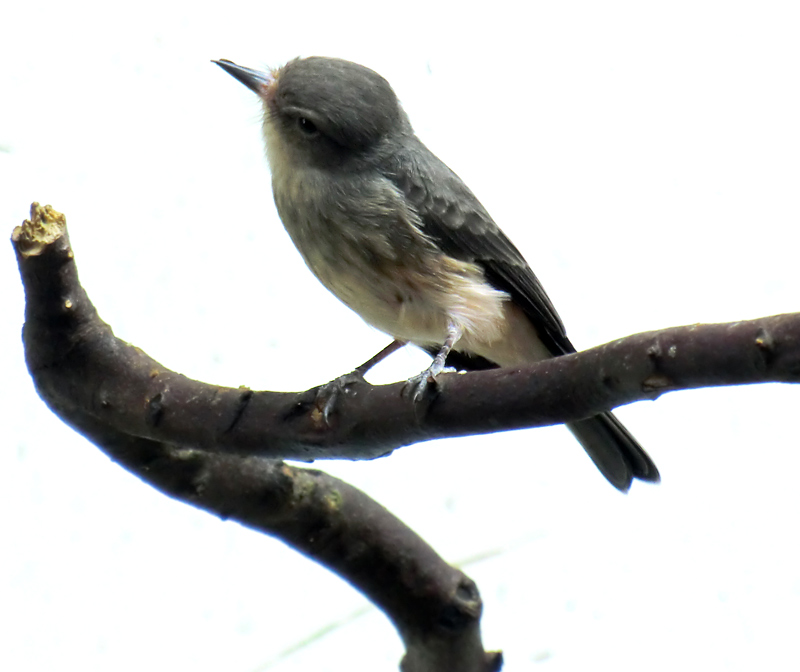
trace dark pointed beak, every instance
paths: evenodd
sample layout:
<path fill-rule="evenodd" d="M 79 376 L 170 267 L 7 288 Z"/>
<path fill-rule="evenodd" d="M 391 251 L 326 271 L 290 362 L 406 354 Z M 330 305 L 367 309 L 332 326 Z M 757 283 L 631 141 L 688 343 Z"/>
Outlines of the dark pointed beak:
<path fill-rule="evenodd" d="M 267 86 L 273 83 L 274 79 L 271 73 L 262 72 L 238 65 L 227 59 L 222 59 L 218 60 L 211 60 L 258 95 L 262 94 L 262 87 Z"/>

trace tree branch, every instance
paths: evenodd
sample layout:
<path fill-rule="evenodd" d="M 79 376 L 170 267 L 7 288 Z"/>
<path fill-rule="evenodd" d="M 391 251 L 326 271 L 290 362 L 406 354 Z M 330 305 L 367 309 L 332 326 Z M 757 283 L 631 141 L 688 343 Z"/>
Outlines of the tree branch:
<path fill-rule="evenodd" d="M 394 624 L 406 646 L 403 672 L 495 672 L 503 665 L 500 652 L 484 652 L 480 632 L 481 599 L 474 582 L 458 569 L 448 565 L 424 540 L 379 504 L 349 484 L 318 470 L 298 468 L 236 448 L 225 426 L 235 426 L 253 393 L 201 384 L 164 369 L 133 346 L 116 339 L 107 325 L 103 323 L 80 285 L 63 215 L 34 203 L 30 218 L 11 235 L 26 292 L 26 319 L 23 334 L 27 363 L 40 396 L 58 416 L 124 467 L 165 494 L 277 538 L 341 576 L 380 608 Z M 202 429 L 174 442 L 161 438 L 193 418 L 215 437 L 217 432 L 230 452 L 209 452 L 218 441 L 204 439 Z M 262 401 L 280 400 L 261 430 L 261 441 L 270 446 L 272 423 L 278 422 L 291 394 L 259 393 Z M 276 445 L 303 444 L 284 430 Z M 181 417 L 177 425 L 162 422 L 174 415 Z M 278 454 L 272 445 L 267 454 Z"/>
<path fill-rule="evenodd" d="M 580 353 L 548 360 L 527 368 L 440 375 L 437 394 L 425 404 L 411 404 L 401 396 L 402 384 L 375 386 L 359 382 L 342 395 L 329 425 L 316 402 L 316 389 L 298 393 L 257 392 L 205 384 L 170 371 L 133 346 L 118 339 L 99 317 L 79 281 L 63 215 L 34 203 L 30 218 L 12 236 L 26 293 L 25 352 L 28 366 L 39 394 L 56 414 L 130 471 L 168 495 L 276 537 L 342 576 L 382 609 L 396 626 L 408 650 L 402 666 L 406 672 L 453 670 L 484 672 L 500 669 L 501 655 L 483 651 L 479 627 L 481 601 L 474 583 L 460 571 L 447 565 L 424 541 L 382 507 L 352 486 L 321 472 L 290 467 L 280 459 L 375 458 L 417 441 L 548 425 L 587 417 L 614 407 L 679 389 L 764 382 L 797 382 L 800 375 L 800 313 L 727 324 L 695 325 L 635 335 Z"/>
<path fill-rule="evenodd" d="M 14 234 L 27 300 L 25 333 L 27 362 L 41 395 L 58 412 L 79 409 L 127 434 L 218 452 L 230 452 L 282 459 L 370 459 L 388 454 L 400 447 L 427 440 L 557 424 L 591 416 L 618 406 L 658 396 L 664 392 L 702 387 L 770 382 L 797 382 L 800 375 L 800 314 L 789 314 L 725 324 L 699 324 L 634 335 L 575 354 L 551 359 L 522 369 L 499 369 L 437 377 L 439 393 L 428 405 L 410 404 L 401 395 L 403 383 L 374 387 L 366 382 L 350 386 L 349 393 L 340 397 L 334 417 L 326 424 L 316 403 L 316 388 L 301 393 L 255 392 L 244 387 L 236 389 L 200 383 L 167 369 L 134 346 L 114 337 L 111 327 L 101 321 L 79 282 L 66 233 L 51 245 L 61 245 L 60 260 L 52 258 L 37 239 L 27 243 L 20 226 Z"/>

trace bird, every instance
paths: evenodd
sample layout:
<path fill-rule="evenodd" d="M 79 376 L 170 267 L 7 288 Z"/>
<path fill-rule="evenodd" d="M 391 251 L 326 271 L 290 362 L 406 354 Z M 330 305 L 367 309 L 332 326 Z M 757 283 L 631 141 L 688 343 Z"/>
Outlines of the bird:
<path fill-rule="evenodd" d="M 282 66 L 260 72 L 225 59 L 212 61 L 258 95 L 263 105 L 263 136 L 276 208 L 285 228 L 310 270 L 326 288 L 370 325 L 394 338 L 393 343 L 356 371 L 360 373 L 396 348 L 411 342 L 434 356 L 431 365 L 408 383 L 416 401 L 448 365 L 466 370 L 521 366 L 576 352 L 548 295 L 519 250 L 502 231 L 467 185 L 418 138 L 392 87 L 384 77 L 368 67 L 342 59 L 314 56 L 294 59 Z M 659 470 L 634 437 L 612 413 L 606 412 L 566 424 L 606 479 L 619 490 L 627 493 L 633 479 L 658 483 Z"/>

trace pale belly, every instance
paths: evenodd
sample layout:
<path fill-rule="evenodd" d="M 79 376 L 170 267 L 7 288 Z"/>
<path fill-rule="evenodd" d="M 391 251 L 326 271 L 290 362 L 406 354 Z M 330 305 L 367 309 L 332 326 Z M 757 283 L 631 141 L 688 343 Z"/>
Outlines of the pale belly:
<path fill-rule="evenodd" d="M 453 349 L 479 355 L 502 366 L 522 365 L 552 356 L 541 342 L 531 322 L 520 309 L 510 302 L 507 294 L 488 285 L 478 267 L 439 254 L 434 267 L 429 266 L 424 271 L 398 267 L 381 272 L 366 268 L 332 268 L 317 260 L 316 268 L 309 265 L 323 284 L 339 299 L 357 313 L 369 324 L 395 339 L 423 346 L 439 346 L 444 342 L 451 324 L 461 328 L 464 333 Z"/>

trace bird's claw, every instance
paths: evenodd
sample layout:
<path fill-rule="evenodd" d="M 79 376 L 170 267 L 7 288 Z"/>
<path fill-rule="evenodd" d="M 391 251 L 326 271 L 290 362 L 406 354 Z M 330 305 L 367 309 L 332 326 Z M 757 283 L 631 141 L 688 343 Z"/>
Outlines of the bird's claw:
<path fill-rule="evenodd" d="M 452 372 L 456 370 L 449 367 L 448 368 L 432 366 L 420 373 L 408 379 L 402 390 L 403 397 L 411 400 L 416 403 L 420 402 L 426 397 L 431 397 L 436 394 L 438 385 L 436 377 L 439 373 L 446 372 Z"/>
<path fill-rule="evenodd" d="M 410 399 L 415 403 L 420 402 L 425 396 L 427 392 L 435 390 L 436 384 L 435 378 L 426 370 L 419 374 L 408 379 L 405 384 L 402 390 L 402 397 Z"/>
<path fill-rule="evenodd" d="M 324 420 L 326 424 L 330 425 L 330 419 L 335 409 L 339 394 L 348 394 L 348 388 L 352 385 L 360 383 L 366 383 L 364 376 L 358 370 L 354 370 L 335 379 L 321 386 L 317 391 L 315 402 L 316 407 L 321 411 Z"/>

